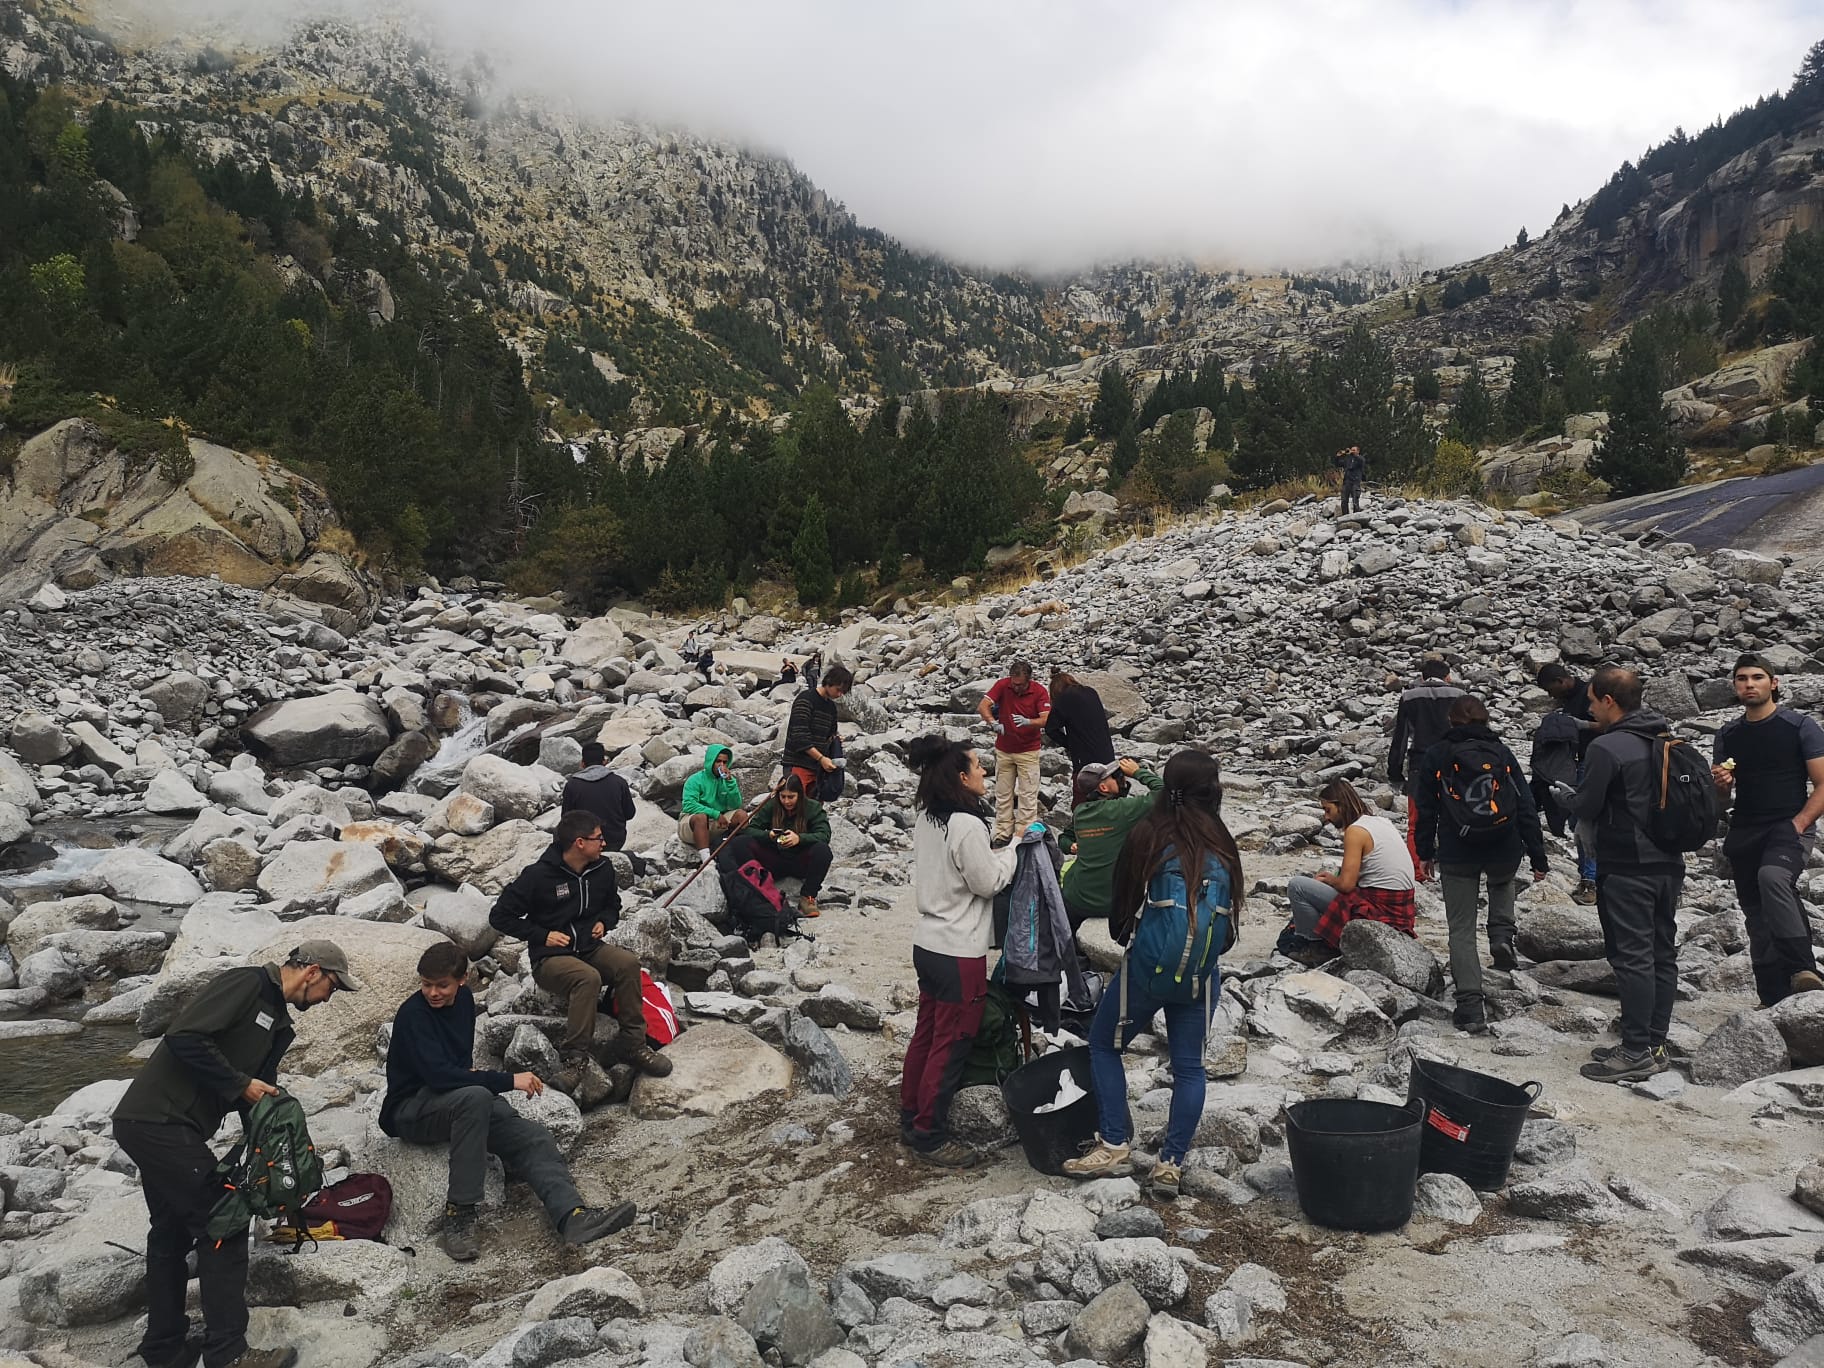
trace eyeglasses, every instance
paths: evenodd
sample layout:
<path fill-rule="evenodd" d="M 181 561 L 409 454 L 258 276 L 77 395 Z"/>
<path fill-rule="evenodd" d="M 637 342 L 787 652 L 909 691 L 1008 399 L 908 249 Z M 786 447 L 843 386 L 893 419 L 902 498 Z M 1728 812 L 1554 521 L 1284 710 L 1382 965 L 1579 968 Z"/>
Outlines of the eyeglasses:
<path fill-rule="evenodd" d="M 594 835 L 577 837 L 577 841 L 598 844 L 605 844 L 605 836 L 598 832 Z"/>

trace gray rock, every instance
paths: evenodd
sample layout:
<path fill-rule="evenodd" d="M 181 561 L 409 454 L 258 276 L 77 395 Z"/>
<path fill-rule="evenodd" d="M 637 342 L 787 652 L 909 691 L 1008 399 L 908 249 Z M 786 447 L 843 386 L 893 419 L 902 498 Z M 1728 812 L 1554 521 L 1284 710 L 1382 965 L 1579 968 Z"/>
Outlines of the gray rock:
<path fill-rule="evenodd" d="M 1765 1013 L 1783 1037 L 1795 1068 L 1824 1064 L 1824 993 L 1799 993 L 1786 997 Z"/>
<path fill-rule="evenodd" d="M 1113 1363 L 1123 1358 L 1142 1343 L 1152 1314 L 1148 1301 L 1133 1284 L 1117 1282 L 1095 1296 L 1071 1322 L 1065 1341 L 1068 1350 L 1103 1363 Z"/>
<path fill-rule="evenodd" d="M 1098 1239 L 1111 1239 L 1152 1237 L 1163 1238 L 1166 1233 L 1165 1224 L 1157 1212 L 1147 1207 L 1131 1207 L 1106 1213 L 1095 1221 L 1094 1232 Z"/>
<path fill-rule="evenodd" d="M 684 1345 L 685 1360 L 694 1368 L 764 1368 L 764 1362 L 751 1336 L 733 1320 L 718 1316 L 700 1325 L 691 1332 Z"/>
<path fill-rule="evenodd" d="M 745 1301 L 748 1291 L 767 1273 L 776 1270 L 795 1272 L 808 1283 L 810 1273 L 805 1261 L 791 1245 L 777 1236 L 767 1236 L 756 1243 L 730 1249 L 711 1269 L 705 1283 L 708 1304 L 713 1311 L 724 1316 L 737 1312 Z"/>
<path fill-rule="evenodd" d="M 1172 1254 L 1170 1247 L 1158 1238 L 1138 1237 L 1101 1240 L 1091 1247 L 1090 1255 L 1104 1287 L 1123 1282 L 1132 1284 L 1154 1309 L 1164 1309 L 1177 1305 L 1188 1291 L 1189 1279 L 1185 1268 Z"/>
<path fill-rule="evenodd" d="M 516 1028 L 503 1056 L 503 1061 L 507 1069 L 514 1072 L 529 1071 L 546 1080 L 555 1078 L 562 1067 L 558 1049 L 543 1032 L 529 1024 L 522 1024 Z"/>
<path fill-rule="evenodd" d="M 1749 1319 L 1750 1332 L 1756 1344 L 1767 1353 L 1780 1356 L 1793 1354 L 1815 1336 L 1824 1334 L 1824 1263 L 1783 1278 Z"/>
<path fill-rule="evenodd" d="M 1622 1218 L 1625 1209 L 1607 1188 L 1597 1181 L 1584 1165 L 1578 1161 L 1540 1177 L 1509 1185 L 1507 1192 L 1508 1209 L 1515 1214 L 1538 1219 L 1592 1225 L 1609 1224 Z"/>
<path fill-rule="evenodd" d="M 1754 1079 L 1785 1071 L 1792 1065 L 1785 1040 L 1770 1013 L 1743 1010 L 1736 1013 L 1719 1025 L 1693 1054 L 1691 1060 L 1691 1077 L 1693 1082 L 1732 1088 Z"/>
<path fill-rule="evenodd" d="M 1779 1187 L 1765 1183 L 1743 1183 L 1731 1188 L 1713 1203 L 1702 1218 L 1704 1226 L 1715 1239 L 1738 1240 L 1801 1234 L 1824 1234 L 1824 1220 Z"/>
<path fill-rule="evenodd" d="M 946 1308 L 958 1304 L 980 1307 L 992 1306 L 995 1296 L 994 1286 L 973 1274 L 960 1273 L 945 1279 L 934 1287 L 930 1294 L 930 1299 L 937 1307 Z"/>
<path fill-rule="evenodd" d="M 1239 1343 L 1252 1334 L 1252 1307 L 1245 1295 L 1234 1289 L 1225 1287 L 1206 1297 L 1203 1312 L 1203 1324 L 1224 1343 Z"/>
<path fill-rule="evenodd" d="M 1593 960 L 1602 958 L 1604 950 L 1600 920 L 1593 908 L 1560 904 L 1528 905 L 1520 909 L 1517 918 L 1516 946 L 1527 958 L 1539 962 Z"/>
<path fill-rule="evenodd" d="M 1144 1337 L 1144 1368 L 1207 1368 L 1208 1356 L 1202 1341 L 1182 1322 L 1161 1311 L 1150 1318 Z"/>
<path fill-rule="evenodd" d="M 737 1316 L 738 1323 L 749 1333 L 761 1350 L 776 1350 L 787 1364 L 802 1365 L 842 1342 L 844 1335 L 824 1298 L 810 1287 L 808 1278 L 794 1269 L 775 1268 L 763 1273 L 749 1290 Z"/>
<path fill-rule="evenodd" d="M 529 1326 L 519 1332 L 513 1344 L 509 1363 L 511 1368 L 547 1368 L 551 1365 L 590 1355 L 600 1347 L 594 1323 L 586 1317 L 576 1316 L 546 1321 Z"/>
<path fill-rule="evenodd" d="M 1813 1159 L 1800 1169 L 1794 1180 L 1793 1197 L 1807 1209 L 1817 1215 L 1824 1216 L 1824 1159 Z"/>
<path fill-rule="evenodd" d="M 957 1092 L 952 1103 L 949 1120 L 951 1132 L 965 1143 L 980 1149 L 999 1149 L 1017 1143 L 1018 1137 L 999 1087 L 990 1083 L 962 1088 Z"/>
<path fill-rule="evenodd" d="M 841 1025 L 859 1031 L 879 1031 L 882 1025 L 882 1016 L 879 1009 L 850 990 L 839 985 L 830 984 L 824 986 L 816 996 L 806 998 L 799 1003 L 797 1010 L 820 1026 L 830 1030 Z"/>
<path fill-rule="evenodd" d="M 73 1246 L 53 1246 L 18 1278 L 18 1308 L 23 1319 L 33 1325 L 70 1328 L 102 1324 L 118 1318 L 144 1302 L 145 1260 L 100 1243 L 98 1239 L 87 1238 Z"/>
<path fill-rule="evenodd" d="M 1343 962 L 1350 967 L 1378 973 L 1392 982 L 1428 998 L 1442 991 L 1444 977 L 1442 968 L 1434 954 L 1419 941 L 1383 923 L 1358 918 L 1345 926 L 1339 946 Z"/>
<path fill-rule="evenodd" d="M 604 1265 L 597 1265 L 579 1273 L 544 1282 L 534 1294 L 522 1315 L 522 1321 L 531 1322 L 583 1316 L 597 1323 L 622 1317 L 637 1318 L 646 1315 L 646 1303 L 642 1289 L 626 1272 Z"/>
<path fill-rule="evenodd" d="M 9 744 L 22 760 L 35 765 L 44 765 L 57 763 L 69 755 L 74 747 L 52 719 L 40 713 L 29 711 L 19 715 L 13 724 L 8 737 Z"/>
<path fill-rule="evenodd" d="M 1480 1218 L 1482 1211 L 1480 1200 L 1467 1182 L 1453 1174 L 1425 1173 L 1418 1178 L 1414 1207 L 1415 1214 L 1455 1225 L 1470 1225 Z"/>
<path fill-rule="evenodd" d="M 798 1065 L 804 1083 L 813 1091 L 844 1098 L 854 1090 L 854 1078 L 849 1065 L 829 1035 L 813 1021 L 793 1013 L 786 1022 L 782 1049 Z"/>
<path fill-rule="evenodd" d="M 914 1300 L 926 1298 L 934 1287 L 952 1274 L 953 1267 L 948 1257 L 914 1252 L 901 1252 L 881 1256 L 874 1259 L 844 1265 L 837 1275 L 838 1279 L 853 1282 L 877 1302 L 896 1297 Z"/>
<path fill-rule="evenodd" d="M 242 724 L 240 735 L 251 751 L 277 766 L 287 768 L 333 763 L 367 763 L 382 754 L 392 738 L 383 707 L 371 696 L 344 689 L 317 696 L 282 700 L 259 709 Z"/>

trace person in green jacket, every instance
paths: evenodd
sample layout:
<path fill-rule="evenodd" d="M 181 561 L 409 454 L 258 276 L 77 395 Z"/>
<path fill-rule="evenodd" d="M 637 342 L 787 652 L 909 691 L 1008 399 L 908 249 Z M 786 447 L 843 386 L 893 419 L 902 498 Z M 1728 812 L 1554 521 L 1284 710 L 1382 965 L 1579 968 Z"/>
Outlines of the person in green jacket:
<path fill-rule="evenodd" d="M 1076 858 L 1065 869 L 1060 883 L 1072 927 L 1090 918 L 1107 918 L 1111 913 L 1115 864 L 1129 832 L 1150 809 L 1162 782 L 1157 775 L 1126 758 L 1111 764 L 1092 763 L 1079 769 L 1074 780 L 1072 825 L 1060 842 L 1067 851 L 1074 848 Z M 1145 792 L 1130 792 L 1130 781 L 1136 781 Z"/>
<path fill-rule="evenodd" d="M 830 825 L 823 806 L 809 797 L 800 775 L 790 772 L 755 812 L 747 830 L 730 841 L 721 856 L 721 867 L 733 871 L 749 860 L 757 861 L 777 878 L 798 876 L 802 881 L 798 915 L 811 919 L 821 915 L 815 899 L 833 861 Z"/>
<path fill-rule="evenodd" d="M 678 834 L 687 849 L 697 849 L 702 863 L 710 860 L 712 840 L 738 831 L 748 822 L 738 782 L 732 775 L 732 753 L 727 746 L 716 744 L 708 747 L 701 771 L 689 777 L 683 788 Z"/>

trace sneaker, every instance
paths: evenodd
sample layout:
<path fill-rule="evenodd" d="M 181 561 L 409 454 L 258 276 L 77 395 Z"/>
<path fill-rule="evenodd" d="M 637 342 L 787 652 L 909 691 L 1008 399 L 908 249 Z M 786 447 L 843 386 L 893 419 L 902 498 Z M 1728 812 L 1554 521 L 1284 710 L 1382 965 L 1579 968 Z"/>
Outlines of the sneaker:
<path fill-rule="evenodd" d="M 1595 883 L 1588 879 L 1581 879 L 1572 892 L 1573 901 L 1578 904 L 1588 906 L 1597 903 L 1597 889 Z"/>
<path fill-rule="evenodd" d="M 915 1113 L 902 1110 L 900 1114 L 899 1127 L 899 1134 L 901 1143 L 908 1148 L 917 1148 L 914 1125 Z"/>
<path fill-rule="evenodd" d="M 1796 972 L 1792 975 L 1789 982 L 1790 989 L 1793 994 L 1824 991 L 1824 977 L 1814 970 L 1808 969 Z"/>
<path fill-rule="evenodd" d="M 439 1245 L 451 1259 L 460 1262 L 470 1262 L 478 1258 L 479 1248 L 476 1233 L 477 1208 L 472 1205 L 461 1206 L 447 1203 Z"/>
<path fill-rule="evenodd" d="M 954 1139 L 949 1139 L 932 1148 L 914 1148 L 913 1155 L 922 1162 L 936 1166 L 952 1168 L 970 1168 L 981 1162 L 981 1157 L 977 1152 Z"/>
<path fill-rule="evenodd" d="M 1593 1048 L 1590 1052 L 1591 1061 L 1606 1062 L 1623 1053 L 1622 1047 L 1618 1044 L 1610 1046 Z M 1685 1057 L 1682 1050 L 1675 1051 L 1669 1044 L 1663 1043 L 1650 1047 L 1651 1053 L 1669 1065 L 1674 1057 Z"/>
<path fill-rule="evenodd" d="M 1453 1013 L 1452 1021 L 1455 1028 L 1476 1035 L 1488 1033 L 1489 1027 L 1484 1002 L 1480 999 L 1474 999 L 1457 1004 Z"/>
<path fill-rule="evenodd" d="M 1490 945 L 1491 962 L 1494 968 L 1504 970 L 1512 970 L 1518 967 L 1518 959 L 1515 943 L 1511 938 L 1492 941 Z"/>
<path fill-rule="evenodd" d="M 658 1077 L 668 1076 L 674 1070 L 672 1061 L 653 1049 L 642 1039 L 634 1045 L 622 1047 L 619 1058 L 647 1075 Z"/>
<path fill-rule="evenodd" d="M 228 1364 L 225 1368 L 292 1368 L 299 1355 L 294 1347 L 286 1346 L 260 1350 L 249 1348 Z"/>
<path fill-rule="evenodd" d="M 798 910 L 800 918 L 814 919 L 820 917 L 820 911 L 814 897 L 807 895 L 802 895 L 798 903 Z"/>
<path fill-rule="evenodd" d="M 142 1351 L 127 1361 L 126 1368 L 194 1368 L 200 1359 L 203 1351 L 203 1342 L 200 1337 L 192 1336 L 180 1348 L 165 1356 L 156 1359 L 147 1357 Z"/>
<path fill-rule="evenodd" d="M 1615 1052 L 1607 1058 L 1584 1065 L 1580 1070 L 1581 1076 L 1596 1081 L 1620 1084 L 1644 1080 L 1664 1071 L 1669 1065 L 1665 1058 L 1650 1048 L 1633 1055 L 1618 1047 Z"/>
<path fill-rule="evenodd" d="M 632 1223 L 637 1213 L 634 1203 L 624 1201 L 605 1208 L 578 1206 L 562 1222 L 561 1234 L 565 1244 L 584 1245 L 622 1230 Z"/>
<path fill-rule="evenodd" d="M 1065 1161 L 1062 1166 L 1065 1175 L 1080 1178 L 1098 1178 L 1124 1176 L 1132 1172 L 1131 1147 L 1127 1144 L 1112 1145 L 1098 1136 L 1078 1158 Z"/>
<path fill-rule="evenodd" d="M 1179 1195 L 1182 1175 L 1182 1166 L 1160 1158 L 1154 1165 L 1147 1183 L 1150 1194 L 1158 1200 L 1175 1201 Z"/>

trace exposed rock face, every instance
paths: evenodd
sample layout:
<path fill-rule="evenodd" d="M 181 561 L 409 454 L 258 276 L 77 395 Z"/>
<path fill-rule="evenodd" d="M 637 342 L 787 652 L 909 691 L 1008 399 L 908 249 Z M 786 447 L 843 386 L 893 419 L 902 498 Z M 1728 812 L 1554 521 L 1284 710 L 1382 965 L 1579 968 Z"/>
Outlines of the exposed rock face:
<path fill-rule="evenodd" d="M 174 488 L 153 462 L 135 463 L 114 449 L 99 429 L 84 419 L 70 419 L 29 440 L 19 451 L 10 484 L 0 488 L 0 598 L 23 596 L 59 570 L 94 557 L 120 574 L 218 576 L 227 583 L 262 588 L 272 585 L 289 565 L 302 559 L 333 521 L 323 491 L 282 468 L 203 441 L 189 443 L 195 472 Z"/>
<path fill-rule="evenodd" d="M 391 739 L 385 712 L 369 695 L 340 690 L 328 694 L 274 703 L 252 715 L 243 726 L 241 735 L 251 750 L 278 766 L 303 766 L 326 762 L 373 760 L 385 750 Z"/>

